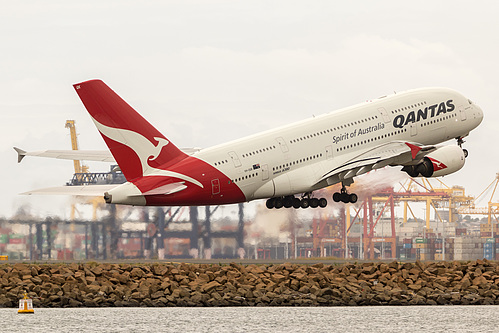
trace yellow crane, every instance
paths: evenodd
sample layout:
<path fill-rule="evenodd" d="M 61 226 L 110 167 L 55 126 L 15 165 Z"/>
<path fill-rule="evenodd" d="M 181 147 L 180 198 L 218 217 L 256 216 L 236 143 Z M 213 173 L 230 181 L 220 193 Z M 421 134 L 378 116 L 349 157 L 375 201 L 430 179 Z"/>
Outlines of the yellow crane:
<path fill-rule="evenodd" d="M 497 188 L 499 184 L 499 173 L 496 173 L 496 177 L 469 205 L 461 207 L 458 210 L 460 214 L 467 215 L 475 214 L 478 215 L 488 215 L 488 224 L 481 224 L 480 229 L 483 237 L 490 237 L 494 234 L 497 234 L 499 231 L 499 227 L 497 223 L 499 221 L 497 217 L 499 214 L 499 203 L 493 201 L 494 196 Z M 478 207 L 474 204 L 482 198 L 485 197 L 485 193 L 491 190 L 492 188 L 492 192 L 487 203 L 487 207 Z M 497 222 L 493 227 L 492 219 L 493 219 Z M 485 236 L 489 234 L 491 236 Z"/>
<path fill-rule="evenodd" d="M 66 120 L 65 128 L 69 128 L 71 137 L 72 150 L 77 150 L 79 149 L 76 130 L 75 124 L 75 120 Z M 84 165 L 83 166 L 79 160 L 74 160 L 74 167 L 75 173 L 87 173 L 88 171 L 88 166 Z"/>
<path fill-rule="evenodd" d="M 69 128 L 70 132 L 71 140 L 72 150 L 78 150 L 79 148 L 76 129 L 75 122 L 74 120 L 66 120 L 65 128 Z M 74 165 L 75 175 L 80 182 L 84 177 L 84 173 L 88 173 L 89 167 L 81 164 L 80 160 L 74 160 Z M 74 202 L 71 208 L 71 215 L 70 213 L 71 220 L 75 220 L 76 207 Z M 95 206 L 94 208 L 94 216 L 95 214 Z"/>

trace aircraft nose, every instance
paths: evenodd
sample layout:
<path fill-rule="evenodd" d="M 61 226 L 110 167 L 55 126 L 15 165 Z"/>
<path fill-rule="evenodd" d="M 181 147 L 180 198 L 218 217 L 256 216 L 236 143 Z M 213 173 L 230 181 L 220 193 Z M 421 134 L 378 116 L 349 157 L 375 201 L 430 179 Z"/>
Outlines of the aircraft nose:
<path fill-rule="evenodd" d="M 479 123 L 481 123 L 483 119 L 483 112 L 481 108 L 477 105 L 474 105 L 475 109 L 475 116 L 479 121 Z"/>

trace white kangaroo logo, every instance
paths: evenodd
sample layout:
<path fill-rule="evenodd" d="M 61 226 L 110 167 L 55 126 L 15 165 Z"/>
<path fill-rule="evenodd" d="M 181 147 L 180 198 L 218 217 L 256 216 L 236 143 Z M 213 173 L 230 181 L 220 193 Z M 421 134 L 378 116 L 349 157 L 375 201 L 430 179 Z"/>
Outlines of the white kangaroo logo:
<path fill-rule="evenodd" d="M 169 176 L 185 180 L 203 188 L 204 186 L 197 180 L 185 175 L 176 172 L 154 168 L 147 164 L 148 160 L 155 160 L 160 155 L 162 148 L 169 144 L 169 141 L 163 138 L 155 137 L 153 138 L 159 142 L 155 145 L 142 135 L 133 131 L 129 130 L 110 127 L 100 123 L 92 117 L 93 120 L 100 133 L 113 140 L 129 147 L 138 155 L 142 168 L 142 174 L 145 176 Z"/>

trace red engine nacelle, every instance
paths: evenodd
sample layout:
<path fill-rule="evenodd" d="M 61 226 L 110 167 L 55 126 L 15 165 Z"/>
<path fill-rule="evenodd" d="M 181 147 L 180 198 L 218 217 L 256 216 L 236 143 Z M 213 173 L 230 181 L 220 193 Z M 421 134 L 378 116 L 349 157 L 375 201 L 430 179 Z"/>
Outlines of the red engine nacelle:
<path fill-rule="evenodd" d="M 407 172 L 412 177 L 416 177 L 420 175 L 426 177 L 437 177 L 447 175 L 455 172 L 459 170 L 464 166 L 465 160 L 465 154 L 462 148 L 458 146 L 444 146 L 437 149 L 424 157 L 423 161 L 417 165 L 405 166 L 402 170 Z"/>

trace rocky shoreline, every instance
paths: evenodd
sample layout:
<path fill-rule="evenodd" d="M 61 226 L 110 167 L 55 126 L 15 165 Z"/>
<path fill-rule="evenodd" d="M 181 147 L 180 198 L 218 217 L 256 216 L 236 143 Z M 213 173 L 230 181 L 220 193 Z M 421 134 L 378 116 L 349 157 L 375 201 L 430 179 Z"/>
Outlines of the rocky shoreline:
<path fill-rule="evenodd" d="M 102 307 L 225 306 L 356 306 L 379 305 L 486 305 L 499 304 L 499 263 L 483 260 L 466 262 L 430 262 L 400 263 L 395 261 L 390 263 L 347 263 L 336 265 L 313 264 L 243 265 L 233 263 L 226 265 L 171 263 L 135 264 L 82 263 L 64 264 L 0 264 L 0 307 L 16 307 L 25 290 L 33 300 L 34 307 Z"/>

